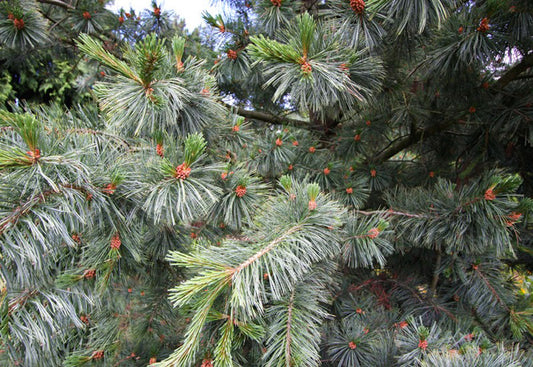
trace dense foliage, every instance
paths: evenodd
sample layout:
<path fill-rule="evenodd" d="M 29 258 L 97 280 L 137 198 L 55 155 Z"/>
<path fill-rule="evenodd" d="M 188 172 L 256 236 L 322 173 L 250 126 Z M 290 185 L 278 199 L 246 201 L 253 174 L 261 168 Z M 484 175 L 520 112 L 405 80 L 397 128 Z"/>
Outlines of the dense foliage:
<path fill-rule="evenodd" d="M 8 0 L 0 3 L 0 136 L 0 364 L 29 366 L 138 365 L 219 367 L 224 366 L 533 366 L 533 247 L 531 230 L 533 201 L 533 6 L 529 0 L 221 0 L 231 11 L 223 15 L 203 14 L 207 27 L 188 33 L 179 18 L 156 3 L 141 13 L 105 10 L 106 1 Z"/>

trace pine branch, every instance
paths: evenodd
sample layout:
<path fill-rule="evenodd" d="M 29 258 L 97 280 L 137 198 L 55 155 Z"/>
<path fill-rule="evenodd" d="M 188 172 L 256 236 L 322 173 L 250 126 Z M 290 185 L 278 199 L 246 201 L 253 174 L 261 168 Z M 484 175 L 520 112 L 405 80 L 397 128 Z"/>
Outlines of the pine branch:
<path fill-rule="evenodd" d="M 377 164 L 381 163 L 387 160 L 403 150 L 418 142 L 424 138 L 431 136 L 443 131 L 447 128 L 457 123 L 457 120 L 450 121 L 452 120 L 439 123 L 425 129 L 418 130 L 413 132 L 408 136 L 403 137 L 396 140 L 388 147 L 373 157 L 367 160 L 367 163 L 370 162 Z"/>
<path fill-rule="evenodd" d="M 291 329 L 293 317 L 294 298 L 295 290 L 292 290 L 288 305 L 287 325 L 286 328 L 286 339 L 285 344 L 286 342 L 285 351 L 285 357 L 287 362 L 291 362 L 291 344 L 292 340 Z"/>
<path fill-rule="evenodd" d="M 258 252 L 249 258 L 238 266 L 230 270 L 232 276 L 240 272 L 271 251 L 278 245 L 287 239 L 291 235 L 296 232 L 302 229 L 302 225 L 300 224 L 292 227 L 288 230 L 282 235 L 278 237 L 263 248 Z"/>
<path fill-rule="evenodd" d="M 505 73 L 493 86 L 497 89 L 502 89 L 506 86 L 511 82 L 518 79 L 519 75 L 528 69 L 528 68 L 533 67 L 533 53 L 531 53 L 524 57 L 521 62 L 514 66 Z"/>
<path fill-rule="evenodd" d="M 65 9 L 73 10 L 76 9 L 75 7 L 70 4 L 64 2 L 60 0 L 36 0 L 40 3 L 53 5 L 61 7 Z"/>
<path fill-rule="evenodd" d="M 225 107 L 239 115 L 250 119 L 257 120 L 273 124 L 286 124 L 298 127 L 311 129 L 311 125 L 309 121 L 295 119 L 279 116 L 274 115 L 269 113 L 259 111 L 255 111 L 245 110 L 244 108 L 230 105 L 222 102 Z"/>

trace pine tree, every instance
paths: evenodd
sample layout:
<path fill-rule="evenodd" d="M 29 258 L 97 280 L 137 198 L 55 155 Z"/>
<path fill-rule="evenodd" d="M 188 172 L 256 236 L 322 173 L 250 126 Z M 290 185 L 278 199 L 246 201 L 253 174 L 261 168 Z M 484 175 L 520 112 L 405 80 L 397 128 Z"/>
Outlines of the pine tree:
<path fill-rule="evenodd" d="M 306 0 L 229 0 L 233 14 L 204 14 L 203 49 L 199 51 L 198 32 L 187 35 L 172 13 L 154 1 L 146 11 L 106 11 L 105 1 L 11 0 L 0 3 L 0 57 L 9 67 L 2 71 L 0 122 L 0 364 L 32 366 L 131 365 L 183 366 L 533 366 L 533 299 L 531 214 L 533 189 L 531 158 L 533 7 L 527 0 L 340 0 L 321 2 Z M 51 61 L 66 69 L 46 77 L 45 96 L 23 76 Z"/>

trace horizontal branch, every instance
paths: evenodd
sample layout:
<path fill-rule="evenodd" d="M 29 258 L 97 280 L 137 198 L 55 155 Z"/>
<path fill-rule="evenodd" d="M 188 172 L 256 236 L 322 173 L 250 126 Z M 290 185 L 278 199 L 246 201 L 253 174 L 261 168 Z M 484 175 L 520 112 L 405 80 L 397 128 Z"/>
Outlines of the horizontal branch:
<path fill-rule="evenodd" d="M 65 9 L 73 10 L 76 9 L 74 6 L 68 3 L 66 3 L 60 0 L 36 0 L 39 2 L 45 4 L 53 5 L 61 7 Z"/>
<path fill-rule="evenodd" d="M 398 153 L 416 143 L 426 137 L 431 136 L 442 131 L 458 122 L 457 119 L 453 121 L 444 121 L 431 126 L 425 129 L 416 130 L 409 135 L 398 139 L 395 141 L 388 147 L 367 161 L 378 164 L 384 162 Z"/>
<path fill-rule="evenodd" d="M 286 124 L 298 127 L 311 128 L 311 125 L 309 121 L 295 119 L 279 116 L 264 112 L 259 111 L 245 110 L 244 108 L 230 105 L 226 103 L 223 103 L 224 106 L 233 112 L 237 114 L 246 118 L 252 119 L 274 124 Z"/>

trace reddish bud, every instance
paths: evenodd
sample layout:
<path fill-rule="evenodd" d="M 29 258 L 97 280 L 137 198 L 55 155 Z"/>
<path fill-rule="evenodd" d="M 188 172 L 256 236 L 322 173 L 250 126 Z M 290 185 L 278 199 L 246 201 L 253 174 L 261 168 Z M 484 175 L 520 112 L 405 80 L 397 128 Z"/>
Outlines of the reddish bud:
<path fill-rule="evenodd" d="M 96 272 L 96 270 L 94 269 L 88 269 L 84 271 L 83 276 L 86 279 L 90 279 L 94 277 Z"/>
<path fill-rule="evenodd" d="M 118 250 L 121 246 L 121 241 L 119 233 L 117 232 L 111 239 L 110 244 L 110 248 L 116 250 Z"/>
<path fill-rule="evenodd" d="M 353 11 L 357 14 L 361 14 L 364 12 L 365 6 L 365 2 L 362 0 L 350 0 L 350 5 Z"/>
<path fill-rule="evenodd" d="M 88 11 L 84 11 L 82 15 L 84 19 L 88 20 L 91 19 L 91 15 Z"/>
<path fill-rule="evenodd" d="M 428 342 L 425 340 L 419 340 L 418 347 L 419 348 L 425 351 L 426 350 L 428 346 Z"/>
<path fill-rule="evenodd" d="M 158 143 L 156 146 L 156 151 L 157 155 L 161 157 L 162 159 L 164 156 L 164 148 L 162 144 Z"/>
<path fill-rule="evenodd" d="M 97 350 L 99 351 L 94 351 L 91 356 L 91 359 L 94 360 L 98 360 L 103 358 L 104 356 L 104 350 Z"/>
<path fill-rule="evenodd" d="M 116 189 L 116 185 L 112 183 L 108 183 L 105 188 L 102 189 L 102 192 L 109 195 L 113 195 Z"/>
<path fill-rule="evenodd" d="M 370 170 L 370 173 L 371 177 L 375 177 L 377 173 L 378 172 L 374 169 Z"/>
<path fill-rule="evenodd" d="M 478 26 L 477 31 L 483 33 L 487 32 L 490 28 L 489 22 L 488 18 L 483 18 L 480 23 L 479 28 Z"/>
<path fill-rule="evenodd" d="M 352 341 L 351 340 L 348 344 L 349 348 L 353 350 L 354 348 L 355 350 L 357 346 L 356 343 L 355 343 Z"/>
<path fill-rule="evenodd" d="M 323 169 L 323 173 L 326 175 L 329 175 L 331 171 L 329 171 L 331 170 L 327 167 Z"/>
<path fill-rule="evenodd" d="M 189 177 L 191 170 L 191 169 L 185 162 L 177 166 L 174 175 L 174 177 L 178 179 L 184 180 Z"/>
<path fill-rule="evenodd" d="M 353 192 L 353 188 L 349 187 L 350 188 L 346 188 L 346 193 L 348 194 L 352 194 Z"/>
<path fill-rule="evenodd" d="M 486 200 L 491 201 L 495 199 L 496 197 L 496 196 L 492 188 L 488 188 L 490 189 L 487 189 L 484 195 L 484 197 Z"/>
<path fill-rule="evenodd" d="M 316 150 L 316 148 L 312 146 L 309 148 L 309 152 L 312 153 L 314 153 Z"/>
<path fill-rule="evenodd" d="M 292 142 L 293 146 L 298 146 L 299 144 L 297 140 L 296 140 Z"/>
<path fill-rule="evenodd" d="M 235 191 L 237 197 L 242 197 L 246 194 L 247 190 L 245 186 L 238 185 Z"/>
<path fill-rule="evenodd" d="M 236 51 L 230 49 L 229 51 L 228 49 L 227 56 L 228 58 L 234 60 L 236 60 L 238 56 Z"/>
<path fill-rule="evenodd" d="M 301 70 L 304 75 L 309 75 L 312 71 L 312 67 L 309 62 L 306 61 L 301 64 Z"/>
<path fill-rule="evenodd" d="M 310 200 L 308 204 L 308 209 L 312 211 L 316 209 L 317 208 L 317 204 L 315 200 Z"/>
<path fill-rule="evenodd" d="M 282 145 L 283 142 L 282 141 L 280 138 L 277 138 L 275 142 L 276 146 L 278 146 L 278 147 Z"/>
<path fill-rule="evenodd" d="M 378 236 L 380 232 L 378 228 L 372 228 L 368 231 L 367 235 L 369 238 L 374 239 Z"/>

